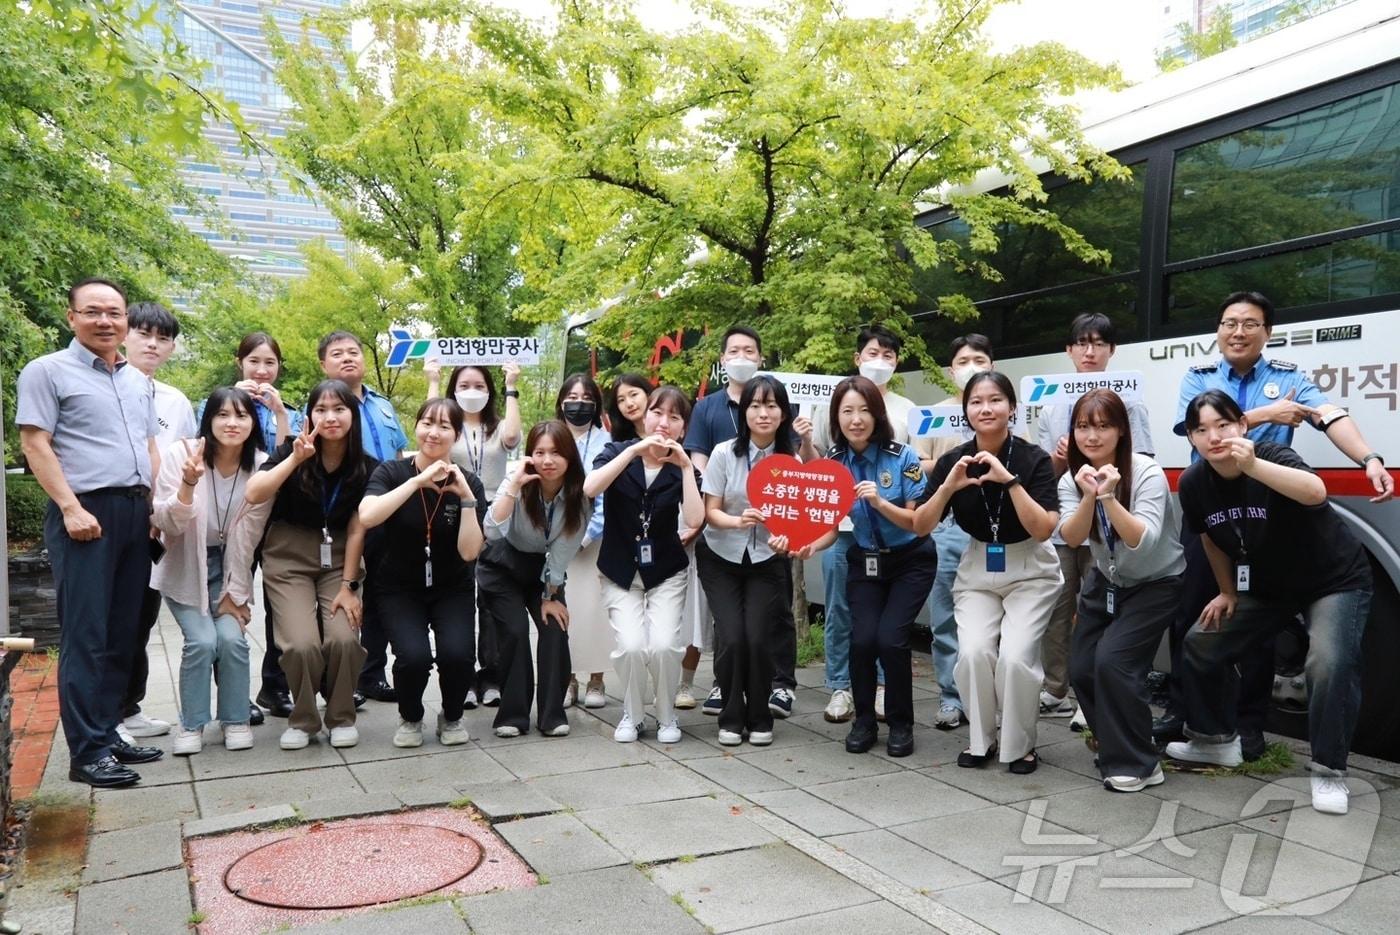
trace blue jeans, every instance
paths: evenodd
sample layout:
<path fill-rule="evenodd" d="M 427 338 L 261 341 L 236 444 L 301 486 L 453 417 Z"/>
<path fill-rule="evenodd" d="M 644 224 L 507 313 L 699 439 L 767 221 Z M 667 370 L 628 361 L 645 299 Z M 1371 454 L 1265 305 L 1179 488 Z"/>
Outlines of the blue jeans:
<path fill-rule="evenodd" d="M 836 542 L 821 554 L 825 597 L 824 638 L 825 670 L 825 683 L 828 691 L 851 690 L 849 667 L 852 625 L 847 592 L 848 569 L 847 552 L 856 543 L 852 532 L 839 532 Z M 883 666 L 877 662 L 877 683 L 883 685 L 885 681 Z"/>
<path fill-rule="evenodd" d="M 954 669 L 958 660 L 958 642 L 952 590 L 960 562 L 970 537 L 958 526 L 950 515 L 933 530 L 932 537 L 937 549 L 937 573 L 928 600 L 928 604 L 932 635 L 932 651 L 935 676 L 941 690 L 941 703 L 962 709 L 963 705 L 954 678 Z"/>
<path fill-rule="evenodd" d="M 1240 594 L 1234 616 L 1225 620 L 1217 630 L 1207 631 L 1194 624 L 1184 639 L 1182 685 L 1186 710 L 1186 735 L 1208 742 L 1226 742 L 1236 737 L 1236 688 L 1234 665 L 1274 635 L 1283 622 L 1301 612 L 1310 635 L 1305 670 L 1309 699 L 1309 732 L 1313 772 L 1343 776 L 1361 701 L 1360 658 L 1362 636 L 1367 622 L 1372 594 L 1368 588 L 1327 594 L 1306 604 L 1284 599 L 1266 599 L 1250 594 Z"/>
<path fill-rule="evenodd" d="M 215 663 L 219 670 L 218 719 L 225 724 L 247 723 L 249 718 L 248 702 L 250 681 L 249 647 L 241 627 L 233 615 L 215 615 L 223 583 L 222 550 L 218 546 L 207 549 L 209 608 L 203 609 L 183 604 L 167 598 L 166 602 L 182 631 L 184 639 L 180 671 L 179 690 L 182 727 L 189 730 L 200 729 L 211 720 L 211 680 Z"/>

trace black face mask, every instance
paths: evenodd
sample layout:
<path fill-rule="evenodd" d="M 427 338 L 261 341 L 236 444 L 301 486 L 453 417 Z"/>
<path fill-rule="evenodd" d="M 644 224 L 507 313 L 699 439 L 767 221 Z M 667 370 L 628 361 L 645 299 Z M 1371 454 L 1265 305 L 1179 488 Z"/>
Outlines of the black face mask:
<path fill-rule="evenodd" d="M 562 402 L 562 411 L 565 420 L 575 426 L 583 426 L 588 425 L 594 421 L 596 413 L 595 402 L 574 400 Z"/>

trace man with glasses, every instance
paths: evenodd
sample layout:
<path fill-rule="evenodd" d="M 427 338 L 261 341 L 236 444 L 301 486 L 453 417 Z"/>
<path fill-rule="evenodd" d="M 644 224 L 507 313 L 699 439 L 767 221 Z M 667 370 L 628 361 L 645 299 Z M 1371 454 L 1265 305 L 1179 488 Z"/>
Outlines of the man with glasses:
<path fill-rule="evenodd" d="M 16 420 L 27 465 L 50 498 L 45 521 L 45 538 L 56 588 L 60 627 L 59 711 L 70 754 L 70 779 L 97 787 L 129 786 L 141 778 L 128 765 L 160 759 L 160 748 L 133 746 L 117 733 L 150 565 L 150 492 L 158 457 L 155 441 L 158 431 L 150 384 L 118 351 L 128 333 L 126 295 L 113 281 L 87 278 L 69 289 L 67 321 L 75 336 L 67 348 L 30 361 L 19 374 Z"/>
<path fill-rule="evenodd" d="M 1346 410 L 1331 404 L 1313 382 L 1293 363 L 1262 356 L 1271 335 L 1275 316 L 1273 303 L 1259 292 L 1234 292 L 1220 305 L 1217 337 L 1221 360 L 1191 367 L 1182 381 L 1173 432 L 1186 437 L 1185 416 L 1188 403 L 1205 390 L 1222 389 L 1239 403 L 1249 425 L 1248 437 L 1257 443 L 1263 441 L 1292 446 L 1294 429 L 1305 421 L 1325 433 L 1336 448 L 1364 469 L 1376 495 L 1371 502 L 1384 502 L 1394 495 L 1394 484 L 1381 455 L 1370 447 Z M 1257 653 L 1245 658 L 1239 666 L 1238 728 L 1245 760 L 1257 759 L 1266 749 L 1263 733 L 1271 700 L 1274 672 L 1272 640 Z M 1172 631 L 1173 673 L 1179 672 L 1180 642 L 1218 590 L 1198 536 L 1189 534 L 1183 525 L 1183 544 L 1187 550 L 1182 611 Z M 1159 742 L 1182 739 L 1182 703 L 1179 680 L 1172 678 L 1172 703 L 1165 715 L 1154 722 L 1154 737 Z M 1193 449 L 1192 461 L 1199 459 Z"/>

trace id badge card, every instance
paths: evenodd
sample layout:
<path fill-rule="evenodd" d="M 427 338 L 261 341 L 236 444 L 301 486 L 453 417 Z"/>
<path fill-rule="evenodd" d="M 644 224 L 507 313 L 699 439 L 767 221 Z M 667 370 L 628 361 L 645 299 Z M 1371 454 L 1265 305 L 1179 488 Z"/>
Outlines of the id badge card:
<path fill-rule="evenodd" d="M 320 545 L 319 553 L 320 565 L 321 569 L 328 569 L 332 567 L 332 545 L 329 539 L 323 541 Z"/>
<path fill-rule="evenodd" d="M 1111 586 L 1106 589 L 1105 595 L 1106 607 L 1106 611 L 1108 615 L 1112 616 L 1116 614 L 1117 591 L 1116 587 Z"/>
<path fill-rule="evenodd" d="M 1006 569 L 1006 545 L 999 543 L 988 543 L 986 549 L 986 571 L 990 573 L 1004 573 Z"/>
<path fill-rule="evenodd" d="M 1236 570 L 1236 586 L 1237 592 L 1245 593 L 1250 590 L 1250 564 L 1238 564 Z"/>
<path fill-rule="evenodd" d="M 637 556 L 639 568 L 647 568 L 651 567 L 654 561 L 654 551 L 653 542 L 648 538 L 637 540 Z"/>
<path fill-rule="evenodd" d="M 881 576 L 881 558 L 879 552 L 865 552 L 863 555 L 865 574 L 866 579 L 879 579 Z"/>
<path fill-rule="evenodd" d="M 433 568 L 431 560 L 425 561 L 425 587 L 429 588 L 433 587 Z"/>

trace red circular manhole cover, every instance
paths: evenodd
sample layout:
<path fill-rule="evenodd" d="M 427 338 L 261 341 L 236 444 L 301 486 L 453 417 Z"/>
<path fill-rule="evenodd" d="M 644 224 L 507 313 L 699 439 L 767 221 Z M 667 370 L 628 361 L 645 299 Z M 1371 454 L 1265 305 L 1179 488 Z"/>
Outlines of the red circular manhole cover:
<path fill-rule="evenodd" d="M 454 883 L 474 871 L 484 856 L 481 846 L 469 836 L 438 826 L 403 824 L 366 824 L 314 830 L 267 844 L 242 856 L 225 872 L 224 883 L 231 892 L 248 901 L 276 907 L 308 909 L 340 909 L 371 905 L 423 895 Z"/>

